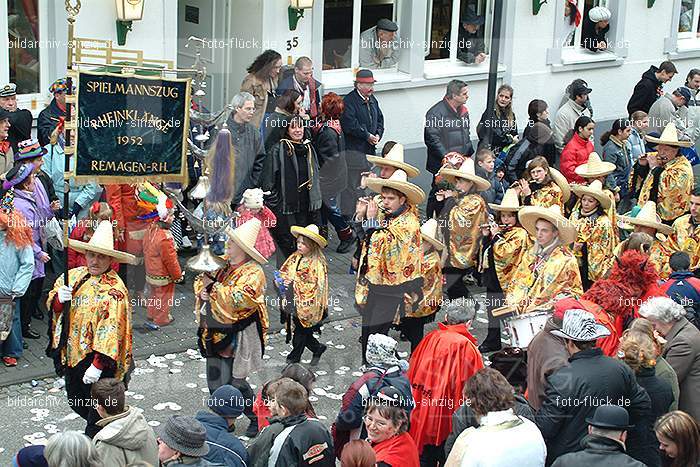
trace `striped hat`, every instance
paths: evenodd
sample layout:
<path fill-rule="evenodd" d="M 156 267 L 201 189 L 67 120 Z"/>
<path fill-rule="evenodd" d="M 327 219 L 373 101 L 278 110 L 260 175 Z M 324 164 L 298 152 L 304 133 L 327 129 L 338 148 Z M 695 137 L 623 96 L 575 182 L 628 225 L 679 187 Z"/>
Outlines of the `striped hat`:
<path fill-rule="evenodd" d="M 41 156 L 45 155 L 47 152 L 47 150 L 41 146 L 37 139 L 28 139 L 18 143 L 18 150 L 14 154 L 14 162 L 30 159 Z"/>
<path fill-rule="evenodd" d="M 592 313 L 581 309 L 570 309 L 565 312 L 561 329 L 549 331 L 554 335 L 562 338 L 580 342 L 590 342 L 610 335 L 610 331 L 604 326 L 598 323 Z"/>

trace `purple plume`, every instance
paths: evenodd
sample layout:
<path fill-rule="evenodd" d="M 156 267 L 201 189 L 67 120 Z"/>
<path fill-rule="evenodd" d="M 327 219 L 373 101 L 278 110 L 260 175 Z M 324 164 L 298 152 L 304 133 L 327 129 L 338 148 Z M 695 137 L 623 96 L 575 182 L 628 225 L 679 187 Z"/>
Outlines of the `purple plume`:
<path fill-rule="evenodd" d="M 230 131 L 225 127 L 218 132 L 214 153 L 209 155 L 209 167 L 210 189 L 207 195 L 207 201 L 213 203 L 221 203 L 230 204 L 234 195 L 235 183 L 234 173 L 235 169 L 234 150 L 232 144 Z"/>

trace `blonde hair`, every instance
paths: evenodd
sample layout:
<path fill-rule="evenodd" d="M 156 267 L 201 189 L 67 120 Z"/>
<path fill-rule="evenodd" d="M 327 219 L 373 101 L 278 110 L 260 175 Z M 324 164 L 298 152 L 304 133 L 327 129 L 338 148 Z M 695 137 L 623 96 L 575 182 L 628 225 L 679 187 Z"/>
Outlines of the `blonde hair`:
<path fill-rule="evenodd" d="M 622 335 L 618 349 L 618 357 L 626 363 L 635 373 L 639 373 L 642 368 L 652 368 L 656 366 L 656 353 L 653 341 L 647 334 L 640 332 L 632 332 Z"/>

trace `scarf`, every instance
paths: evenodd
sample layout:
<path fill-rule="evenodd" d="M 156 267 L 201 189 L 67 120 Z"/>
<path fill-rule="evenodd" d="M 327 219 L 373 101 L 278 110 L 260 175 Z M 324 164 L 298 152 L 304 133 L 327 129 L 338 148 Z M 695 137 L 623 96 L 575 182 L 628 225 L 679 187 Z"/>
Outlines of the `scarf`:
<path fill-rule="evenodd" d="M 539 242 L 535 241 L 535 254 L 536 256 L 535 261 L 531 267 L 531 271 L 537 276 L 541 268 L 546 262 L 554 249 L 563 244 L 562 243 L 558 236 L 557 236 L 553 242 L 546 246 L 539 245 Z"/>

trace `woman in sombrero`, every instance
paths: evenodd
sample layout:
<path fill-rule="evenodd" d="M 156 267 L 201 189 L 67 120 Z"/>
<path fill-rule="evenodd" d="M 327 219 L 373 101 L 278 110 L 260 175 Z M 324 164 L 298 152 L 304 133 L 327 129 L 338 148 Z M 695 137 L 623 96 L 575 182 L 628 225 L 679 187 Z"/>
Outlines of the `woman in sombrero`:
<path fill-rule="evenodd" d="M 625 228 L 631 228 L 636 232 L 642 232 L 651 236 L 654 240 L 649 251 L 649 260 L 655 267 L 661 279 L 667 279 L 672 271 L 668 263 L 670 256 L 673 252 L 670 248 L 671 244 L 667 236 L 673 232 L 672 227 L 663 223 L 660 217 L 657 213 L 657 207 L 655 203 L 651 201 L 647 201 L 639 210 L 633 209 L 629 215 L 620 216 L 620 220 Z M 619 256 L 621 252 L 621 248 L 619 244 L 615 251 L 615 256 Z M 636 215 L 631 216 L 636 210 Z"/>
<path fill-rule="evenodd" d="M 549 166 L 547 160 L 541 156 L 537 156 L 528 163 L 526 171 L 526 178 L 520 179 L 515 187 L 519 192 L 522 204 L 528 206 L 533 206 L 548 207 L 554 205 L 558 205 L 563 213 L 564 207 L 570 196 L 570 189 L 565 177 L 557 170 Z"/>
<path fill-rule="evenodd" d="M 578 261 L 584 291 L 589 289 L 593 282 L 604 276 L 611 266 L 614 259 L 614 250 L 618 242 L 616 231 L 612 220 L 607 213 L 611 203 L 608 193 L 604 192 L 600 181 L 595 180 L 589 185 L 572 185 L 572 191 L 579 197 L 579 202 L 570 216 L 570 221 L 575 225 L 577 232 L 577 238 L 572 249 Z"/>
<path fill-rule="evenodd" d="M 528 233 L 519 223 L 517 214 L 521 208 L 517 193 L 514 189 L 507 189 L 501 204 L 488 204 L 495 213 L 495 219 L 486 228 L 482 228 L 482 248 L 481 255 L 482 283 L 486 288 L 487 308 L 489 314 L 488 333 L 480 348 L 481 353 L 500 350 L 501 346 L 500 329 L 500 319 L 492 315 L 492 310 L 506 305 L 504 297 L 507 292 L 513 275 L 525 254 L 529 251 L 532 245 L 532 241 Z"/>
<path fill-rule="evenodd" d="M 489 189 L 491 185 L 489 181 L 476 175 L 473 159 L 469 158 L 464 161 L 458 169 L 443 168 L 437 173 L 455 186 L 456 191 L 445 191 L 446 201 L 438 220 L 441 231 L 440 238 L 446 246 L 443 273 L 446 280 L 445 289 L 447 294 L 450 299 L 469 297 L 469 292 L 464 282 L 465 276 L 469 276 L 470 282 L 475 282 L 474 278 L 477 274 L 478 256 L 481 234 L 479 226 L 487 222 L 488 212 L 486 203 L 479 193 Z"/>
<path fill-rule="evenodd" d="M 113 378 L 124 380 L 133 364 L 132 351 L 132 331 L 131 318 L 132 312 L 127 289 L 119 276 L 111 267 L 112 262 L 133 264 L 137 260 L 133 255 L 116 250 L 114 244 L 114 232 L 112 222 L 101 221 L 88 242 L 69 239 L 69 247 L 85 255 L 87 265 L 68 270 L 69 286 L 64 285 L 64 275 L 59 276 L 47 298 L 47 309 L 51 310 L 50 339 L 47 351 L 53 358 L 57 374 L 64 375 L 69 404 L 73 410 L 87 421 L 86 434 L 92 437 L 101 429 L 95 424 L 100 418 L 91 403 L 90 386 L 101 378 Z M 65 304 L 70 302 L 69 311 L 64 312 Z"/>
<path fill-rule="evenodd" d="M 422 299 L 419 303 L 414 303 L 407 299 L 405 305 L 405 315 L 401 320 L 399 327 L 411 344 L 411 352 L 415 349 L 423 338 L 425 324 L 434 320 L 435 315 L 440 308 L 442 300 L 443 280 L 441 254 L 444 249 L 444 244 L 437 240 L 438 228 L 438 222 L 434 219 L 429 219 L 421 226 L 420 231 L 422 243 L 421 274 L 423 278 Z"/>
<path fill-rule="evenodd" d="M 252 410 L 254 392 L 245 378 L 262 367 L 262 357 L 269 323 L 265 299 L 266 280 L 261 264 L 266 264 L 266 259 L 254 248 L 261 225 L 259 219 L 253 218 L 235 229 L 227 228 L 226 258 L 228 265 L 213 275 L 205 273 L 196 277 L 194 283 L 195 309 L 199 311 L 198 345 L 201 353 L 206 359 L 207 384 L 211 393 L 221 386 L 229 384 L 239 389 L 246 400 L 244 413 L 251 420 L 249 432 L 253 426 L 257 434 L 257 419 Z"/>
<path fill-rule="evenodd" d="M 608 182 L 608 176 L 614 172 L 615 166 L 613 163 L 602 161 L 599 155 L 595 152 L 591 152 L 586 163 L 575 168 L 575 173 L 585 180 L 585 184 L 589 185 L 594 181 L 598 180 L 601 184 L 603 192 L 607 194 L 611 201 L 608 208 L 606 208 L 606 212 L 615 227 L 616 223 L 616 198 L 619 198 L 618 190 L 611 188 Z M 580 204 L 580 198 L 577 197 L 572 211 L 576 210 Z"/>
<path fill-rule="evenodd" d="M 370 178 L 366 182 L 369 189 L 382 195 L 383 219 L 378 219 L 379 205 L 372 199 L 367 202 L 366 215 L 363 225 L 366 234 L 361 246 L 355 295 L 356 303 L 362 316 L 362 352 L 364 361 L 368 335 L 375 333 L 386 334 L 391 326 L 397 312 L 403 313 L 402 306 L 407 293 L 415 301 L 420 300 L 423 280 L 421 274 L 421 247 L 420 224 L 416 208 L 425 198 L 424 192 L 417 186 L 407 181 L 407 173 L 400 169 L 394 172 L 388 179 Z"/>
<path fill-rule="evenodd" d="M 327 315 L 328 293 L 327 262 L 322 250 L 327 246 L 327 241 L 319 234 L 319 228 L 314 224 L 305 227 L 297 226 L 291 226 L 291 233 L 296 238 L 297 250 L 289 256 L 280 269 L 286 301 L 284 308 L 288 311 L 294 324 L 293 349 L 287 357 L 287 363 L 299 363 L 306 347 L 314 354 L 310 365 L 317 365 L 321 355 L 325 352 L 326 346 L 322 344 L 312 335 L 319 330 L 321 322 Z"/>

